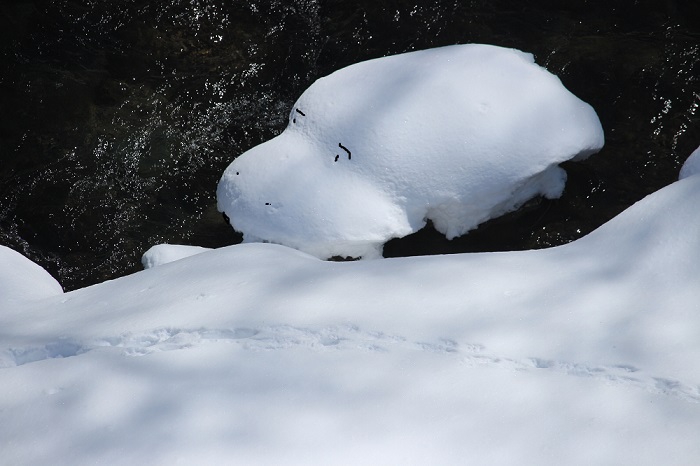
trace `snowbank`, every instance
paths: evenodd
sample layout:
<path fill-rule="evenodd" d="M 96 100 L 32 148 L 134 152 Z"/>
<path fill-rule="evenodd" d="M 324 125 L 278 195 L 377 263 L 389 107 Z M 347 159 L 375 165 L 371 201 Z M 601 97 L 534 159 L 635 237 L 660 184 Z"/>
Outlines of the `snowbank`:
<path fill-rule="evenodd" d="M 700 147 L 698 147 L 688 158 L 683 165 L 680 171 L 679 179 L 683 179 L 689 176 L 694 175 L 700 172 Z"/>
<path fill-rule="evenodd" d="M 700 286 L 700 175 L 687 177 L 645 198 L 593 233 L 569 244 L 547 250 L 417 257 L 342 263 L 325 262 L 291 248 L 270 244 L 245 244 L 209 251 L 88 288 L 31 301 L 24 299 L 0 308 L 0 428 L 3 460 L 9 464 L 81 465 L 86 464 L 421 464 L 588 465 L 592 464 L 691 465 L 700 457 Z M 12 266 L 2 261 L 2 277 L 11 276 Z"/>
<path fill-rule="evenodd" d="M 290 112 L 289 125 L 281 135 L 254 148 L 234 160 L 222 176 L 217 193 L 219 208 L 248 242 L 267 241 L 287 245 L 324 259 L 331 256 L 378 257 L 384 241 L 420 230 L 429 218 L 449 239 L 463 234 L 485 221 L 515 209 L 534 196 L 559 197 L 567 175 L 557 164 L 570 159 L 581 160 L 603 147 L 603 132 L 595 111 L 564 88 L 559 79 L 534 63 L 533 56 L 516 50 L 484 45 L 458 45 L 371 60 L 349 66 L 315 82 L 299 99 Z"/>
<path fill-rule="evenodd" d="M 41 267 L 14 250 L 0 245 L 0 308 L 12 306 L 14 302 L 32 299 L 38 299 L 63 293 L 62 287 L 52 276 Z"/>

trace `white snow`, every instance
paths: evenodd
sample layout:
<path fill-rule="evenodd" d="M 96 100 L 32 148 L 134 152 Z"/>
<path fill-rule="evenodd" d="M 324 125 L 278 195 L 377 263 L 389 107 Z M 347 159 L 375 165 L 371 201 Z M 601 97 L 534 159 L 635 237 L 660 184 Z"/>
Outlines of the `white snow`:
<path fill-rule="evenodd" d="M 41 267 L 14 250 L 0 245 L 0 309 L 12 305 L 17 301 L 29 299 L 38 299 L 62 293 L 63 289 L 53 277 Z"/>
<path fill-rule="evenodd" d="M 109 282 L 64 294 L 34 265 L 1 247 L 0 288 L 6 294 L 17 283 L 23 290 L 0 300 L 0 446 L 3 464 L 41 465 L 224 464 L 307 464 L 694 465 L 700 457 L 700 220 L 700 176 L 689 176 L 645 198 L 593 233 L 568 245 L 545 250 L 404 258 L 341 263 L 325 262 L 296 250 L 273 244 L 245 244 L 203 252 Z"/>
<path fill-rule="evenodd" d="M 349 66 L 315 82 L 303 93 L 290 112 L 289 123 L 283 133 L 236 158 L 222 176 L 217 193 L 219 209 L 229 216 L 233 227 L 243 233 L 245 242 L 267 241 L 290 246 L 324 259 L 331 256 L 380 257 L 383 243 L 419 230 L 429 220 L 450 239 L 463 234 L 485 221 L 515 209 L 537 194 L 556 199 L 564 188 L 566 174 L 557 164 L 570 159 L 581 160 L 603 147 L 603 132 L 595 110 L 569 92 L 556 77 L 534 63 L 532 54 L 493 46 L 473 44 L 452 46 L 381 58 Z"/>
<path fill-rule="evenodd" d="M 204 252 L 211 249 L 197 246 L 163 244 L 159 244 L 151 247 L 142 257 L 142 264 L 146 270 L 150 268 Z"/>
<path fill-rule="evenodd" d="M 679 180 L 695 174 L 700 173 L 700 147 L 698 147 L 686 160 L 681 169 L 679 176 Z"/>

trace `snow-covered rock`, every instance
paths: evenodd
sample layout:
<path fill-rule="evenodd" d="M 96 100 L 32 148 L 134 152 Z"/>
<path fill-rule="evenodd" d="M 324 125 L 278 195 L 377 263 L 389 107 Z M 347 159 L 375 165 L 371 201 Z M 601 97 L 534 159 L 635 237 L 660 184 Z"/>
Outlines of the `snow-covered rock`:
<path fill-rule="evenodd" d="M 159 244 L 151 247 L 142 257 L 142 266 L 146 269 L 178 260 L 207 251 L 210 249 L 197 246 L 163 244 Z"/>
<path fill-rule="evenodd" d="M 376 59 L 349 66 L 313 83 L 293 106 L 285 132 L 236 158 L 223 175 L 217 191 L 219 209 L 227 215 L 234 228 L 244 233 L 245 241 L 268 241 L 290 246 L 322 258 L 333 256 L 377 257 L 385 241 L 422 229 L 428 219 L 450 239 L 463 234 L 487 220 L 515 209 L 534 196 L 559 197 L 567 175 L 557 164 L 567 160 L 580 160 L 601 149 L 605 139 L 595 110 L 566 90 L 559 79 L 534 63 L 533 55 L 510 49 L 476 44 L 451 46 Z"/>
<path fill-rule="evenodd" d="M 684 163 L 680 171 L 679 175 L 679 179 L 681 180 L 687 177 L 700 173 L 700 147 L 698 147 L 688 158 Z"/>
<path fill-rule="evenodd" d="M 0 245 L 0 312 L 6 307 L 10 307 L 13 302 L 43 298 L 63 293 L 63 289 L 57 281 L 43 268 L 12 249 Z"/>

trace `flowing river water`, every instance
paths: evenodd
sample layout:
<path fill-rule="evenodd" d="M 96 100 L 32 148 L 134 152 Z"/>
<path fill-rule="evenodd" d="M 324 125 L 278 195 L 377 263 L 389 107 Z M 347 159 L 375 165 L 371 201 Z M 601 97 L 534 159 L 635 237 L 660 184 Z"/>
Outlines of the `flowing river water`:
<path fill-rule="evenodd" d="M 140 257 L 151 245 L 164 242 L 217 247 L 241 241 L 215 210 L 215 188 L 220 175 L 234 157 L 282 131 L 294 100 L 316 79 L 351 63 L 396 53 L 458 43 L 486 43 L 516 48 L 533 53 L 537 62 L 561 78 L 565 86 L 596 109 L 606 132 L 606 148 L 585 162 L 565 165 L 570 177 L 562 199 L 532 201 L 520 211 L 490 222 L 464 237 L 449 242 L 428 228 L 404 240 L 393 240 L 384 247 L 386 256 L 538 248 L 566 243 L 584 235 L 646 195 L 676 180 L 681 163 L 700 143 L 700 3 L 696 0 L 589 0 L 559 1 L 451 0 L 375 1 L 359 0 L 173 0 L 167 1 L 13 0 L 0 6 L 0 244 L 16 249 L 48 269 L 68 291 L 140 270 Z"/>

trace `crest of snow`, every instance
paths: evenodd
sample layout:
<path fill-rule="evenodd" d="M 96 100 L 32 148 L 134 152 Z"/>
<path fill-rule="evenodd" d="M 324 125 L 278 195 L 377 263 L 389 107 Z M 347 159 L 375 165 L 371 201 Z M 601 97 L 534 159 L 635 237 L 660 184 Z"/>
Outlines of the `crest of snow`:
<path fill-rule="evenodd" d="M 197 254 L 210 250 L 202 247 L 183 245 L 159 244 L 151 247 L 142 257 L 142 266 L 146 269 L 185 258 Z"/>
<path fill-rule="evenodd" d="M 681 179 L 700 173 L 700 147 L 698 147 L 688 158 L 683 165 L 680 171 L 679 179 Z"/>
<path fill-rule="evenodd" d="M 700 238 L 700 176 L 691 176 L 652 194 L 588 236 L 563 246 L 546 250 L 419 257 L 340 263 L 325 262 L 293 249 L 271 244 L 246 244 L 213 250 L 91 287 L 35 301 L 26 299 L 0 306 L 0 437 L 6 464 L 409 464 L 588 465 L 592 464 L 691 465 L 700 457 Z M 4 251 L 0 269 L 3 280 L 21 274 L 22 283 L 44 287 L 46 276 Z"/>
<path fill-rule="evenodd" d="M 0 244 L 0 313 L 3 306 L 10 306 L 12 302 L 30 299 L 38 299 L 63 293 L 62 287 L 47 271 L 21 254 Z"/>
<path fill-rule="evenodd" d="M 567 175 L 557 164 L 567 160 L 581 160 L 603 147 L 603 131 L 594 109 L 568 91 L 556 77 L 534 63 L 532 54 L 493 46 L 472 44 L 451 46 L 376 59 L 349 66 L 313 83 L 291 109 L 288 127 L 279 135 L 236 158 L 221 177 L 217 194 L 219 210 L 227 215 L 233 228 L 244 233 L 245 242 L 266 241 L 288 245 L 321 258 L 335 256 L 380 257 L 383 243 L 394 237 L 401 237 L 423 228 L 428 218 L 450 239 L 463 234 L 487 220 L 513 210 L 534 196 L 559 197 Z"/>

